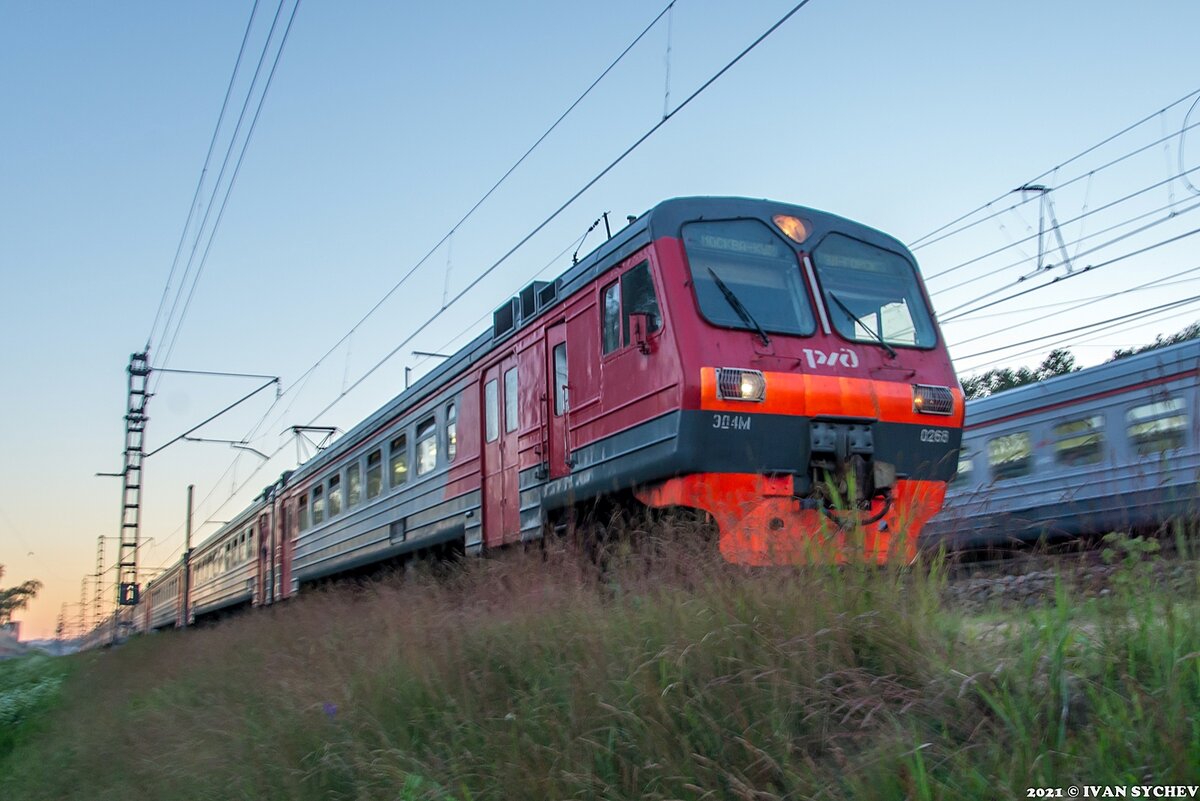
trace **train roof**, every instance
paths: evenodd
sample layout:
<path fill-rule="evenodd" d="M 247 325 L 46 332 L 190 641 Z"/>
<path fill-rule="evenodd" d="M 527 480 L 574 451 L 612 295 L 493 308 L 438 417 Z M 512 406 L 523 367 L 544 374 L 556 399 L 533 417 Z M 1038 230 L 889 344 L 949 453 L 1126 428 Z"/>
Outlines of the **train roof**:
<path fill-rule="evenodd" d="M 1037 408 L 1064 405 L 1088 396 L 1116 391 L 1195 369 L 1200 358 L 1200 339 L 1183 342 L 1051 378 L 966 402 L 966 429 L 989 424 Z"/>
<path fill-rule="evenodd" d="M 662 237 L 677 237 L 684 222 L 712 219 L 762 218 L 772 214 L 789 214 L 803 217 L 812 224 L 814 242 L 835 225 L 840 231 L 904 254 L 909 253 L 900 241 L 882 232 L 832 213 L 771 200 L 736 197 L 703 196 L 675 198 L 663 201 L 642 214 L 551 282 L 535 282 L 498 308 L 496 314 L 511 313 L 513 326 L 501 332 L 494 317 L 493 329 L 485 331 L 296 470 L 288 481 L 299 481 L 321 470 L 377 432 L 380 426 L 403 412 L 425 401 L 532 322 L 589 285 L 610 267 L 652 241 Z M 535 297 L 529 307 L 522 306 L 541 286 L 552 299 L 542 304 Z"/>

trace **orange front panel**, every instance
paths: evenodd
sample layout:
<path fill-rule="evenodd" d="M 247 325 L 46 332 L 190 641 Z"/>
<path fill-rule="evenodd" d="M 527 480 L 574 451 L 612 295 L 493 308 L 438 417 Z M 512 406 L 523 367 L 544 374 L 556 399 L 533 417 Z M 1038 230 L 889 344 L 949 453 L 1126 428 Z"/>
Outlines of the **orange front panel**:
<path fill-rule="evenodd" d="M 941 508 L 946 487 L 942 482 L 899 480 L 893 491 L 894 503 L 878 521 L 860 527 L 848 516 L 841 525 L 819 510 L 802 508 L 801 500 L 791 496 L 791 478 L 729 473 L 700 473 L 674 478 L 638 491 L 640 501 L 655 508 L 678 506 L 702 509 L 712 515 L 720 531 L 719 547 L 724 558 L 731 563 L 759 566 L 789 564 L 824 563 L 909 561 L 915 557 L 917 537 L 924 524 Z M 860 516 L 872 516 L 884 511 L 883 500 L 876 499 L 870 513 L 860 512 Z"/>
<path fill-rule="evenodd" d="M 891 422 L 961 426 L 965 409 L 963 395 L 959 387 L 950 387 L 954 400 L 952 415 L 938 416 L 917 413 L 913 409 L 911 384 L 902 381 L 786 372 L 765 372 L 766 394 L 763 402 L 750 402 L 718 399 L 716 367 L 701 368 L 701 408 L 707 410 L 740 413 L 760 413 L 811 416 L 834 416 L 876 419 Z"/>

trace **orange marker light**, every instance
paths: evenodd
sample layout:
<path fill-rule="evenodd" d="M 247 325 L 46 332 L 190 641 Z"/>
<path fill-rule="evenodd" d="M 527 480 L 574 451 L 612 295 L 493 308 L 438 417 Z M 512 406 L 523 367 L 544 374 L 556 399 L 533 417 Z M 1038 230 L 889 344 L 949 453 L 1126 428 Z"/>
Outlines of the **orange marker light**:
<path fill-rule="evenodd" d="M 772 220 L 782 232 L 790 239 L 798 244 L 802 243 L 808 238 L 811 233 L 811 229 L 808 223 L 798 217 L 787 215 L 775 215 Z"/>

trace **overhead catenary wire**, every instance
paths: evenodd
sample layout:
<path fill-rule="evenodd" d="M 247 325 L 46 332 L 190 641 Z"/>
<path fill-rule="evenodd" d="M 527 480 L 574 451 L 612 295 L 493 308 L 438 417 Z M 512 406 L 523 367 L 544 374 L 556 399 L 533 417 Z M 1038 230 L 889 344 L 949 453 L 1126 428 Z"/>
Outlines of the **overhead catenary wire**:
<path fill-rule="evenodd" d="M 210 230 L 203 254 L 187 292 L 186 298 L 160 366 L 164 367 L 168 364 L 206 264 L 238 176 L 268 95 L 302 0 L 295 0 L 258 100 L 255 110 L 219 207 L 218 213 Z M 253 94 L 254 86 L 269 48 L 271 36 L 275 29 L 279 13 L 287 0 L 281 0 L 261 57 L 228 148 L 214 187 L 213 201 L 237 140 L 237 135 Z M 201 222 L 193 250 L 194 254 L 212 206 L 211 201 Z M 174 315 L 174 304 L 164 327 L 163 343 L 167 342 L 166 331 Z M 187 282 L 188 269 L 185 270 L 180 287 L 180 295 Z M 187 266 L 191 266 L 191 255 Z"/>
<path fill-rule="evenodd" d="M 654 124 L 607 165 L 586 182 L 582 186 L 508 250 L 413 331 L 396 346 L 361 375 L 315 415 L 308 424 L 313 424 L 357 388 L 419 335 L 431 324 L 499 267 L 597 183 L 620 164 L 680 112 L 689 105 L 807 5 L 812 0 L 801 0 L 711 76 L 660 120 Z M 269 460 L 263 462 L 233 491 L 219 509 L 232 500 L 249 481 L 286 447 L 286 442 L 269 455 Z M 303 380 L 315 369 L 315 365 L 297 380 Z"/>
<path fill-rule="evenodd" d="M 1082 268 L 1029 288 L 960 312 L 945 318 L 940 322 L 950 322 L 960 318 L 1048 287 L 1068 279 L 1077 277 L 1127 259 L 1184 239 L 1200 232 L 1200 228 L 1196 228 L 1184 233 L 1163 240 L 1102 262 Z M 956 311 L 973 302 L 969 302 L 953 308 L 951 312 Z"/>
<path fill-rule="evenodd" d="M 1025 185 L 1037 182 L 1059 170 L 1079 160 L 1152 120 L 1159 115 L 1200 95 L 1200 87 L 1164 107 L 1144 117 L 1062 162 L 1058 165 L 1023 183 Z M 927 240 L 987 209 L 994 204 L 1002 200 L 1010 194 L 1010 189 L 992 200 L 911 241 L 907 246 L 913 251 L 933 243 Z"/>

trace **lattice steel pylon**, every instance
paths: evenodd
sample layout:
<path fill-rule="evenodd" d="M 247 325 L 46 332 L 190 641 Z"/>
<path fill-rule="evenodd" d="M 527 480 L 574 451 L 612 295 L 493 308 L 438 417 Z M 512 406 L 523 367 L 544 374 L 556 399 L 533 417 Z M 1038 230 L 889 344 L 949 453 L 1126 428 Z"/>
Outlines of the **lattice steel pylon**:
<path fill-rule="evenodd" d="M 113 639 L 118 639 L 123 623 L 122 608 L 136 606 L 139 596 L 138 553 L 140 545 L 141 494 L 145 428 L 148 420 L 146 409 L 149 398 L 148 383 L 151 371 L 148 359 L 148 351 L 131 354 L 128 371 L 128 390 L 124 458 L 121 521 L 117 567 L 116 606 L 114 616 Z M 132 624 L 132 612 L 128 620 Z"/>
<path fill-rule="evenodd" d="M 93 577 L 93 595 L 92 618 L 94 627 L 99 627 L 103 620 L 103 600 L 104 550 L 104 538 L 101 534 L 97 539 L 96 571 Z"/>

